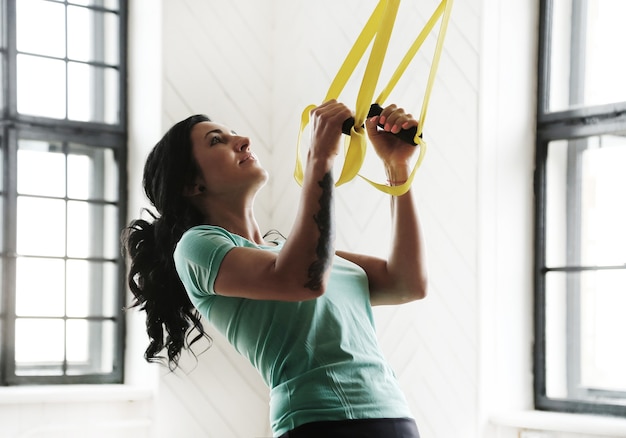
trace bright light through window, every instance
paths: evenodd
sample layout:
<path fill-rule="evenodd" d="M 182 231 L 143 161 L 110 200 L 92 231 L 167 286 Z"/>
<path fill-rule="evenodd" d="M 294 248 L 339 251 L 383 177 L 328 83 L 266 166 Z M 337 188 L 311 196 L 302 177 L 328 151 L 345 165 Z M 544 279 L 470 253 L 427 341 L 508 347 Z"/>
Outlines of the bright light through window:
<path fill-rule="evenodd" d="M 0 182 L 0 239 L 2 284 L 0 288 L 0 337 L 3 347 L 0 351 L 0 385 L 43 383 L 119 383 L 122 378 L 123 293 L 122 278 L 124 269 L 119 246 L 120 227 L 124 222 L 125 203 L 121 186 L 126 157 L 125 94 L 126 0 L 0 0 L 0 73 L 15 71 L 16 75 L 1 75 L 0 100 L 3 118 L 0 128 L 0 163 L 4 176 Z"/>
<path fill-rule="evenodd" d="M 620 55 L 626 30 L 622 23 L 626 13 L 626 2 L 619 0 L 553 0 L 541 2 L 542 9 L 538 99 L 546 105 L 539 108 L 537 120 L 537 165 L 535 181 L 537 251 L 536 255 L 535 398 L 537 409 L 626 416 L 626 352 L 621 338 L 626 329 L 626 224 L 626 128 L 626 59 Z"/>
<path fill-rule="evenodd" d="M 18 110 L 21 114 L 69 120 L 114 124 L 119 122 L 119 67 L 120 58 L 117 41 L 119 37 L 119 18 L 116 13 L 43 0 L 18 0 L 17 5 L 17 63 L 18 75 L 17 86 Z M 102 32 L 107 38 L 95 38 Z"/>

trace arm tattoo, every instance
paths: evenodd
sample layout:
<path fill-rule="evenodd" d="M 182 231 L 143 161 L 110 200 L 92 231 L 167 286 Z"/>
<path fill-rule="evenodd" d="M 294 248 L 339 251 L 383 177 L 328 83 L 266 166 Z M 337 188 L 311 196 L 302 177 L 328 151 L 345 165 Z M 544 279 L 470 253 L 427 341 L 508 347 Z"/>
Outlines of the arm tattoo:
<path fill-rule="evenodd" d="M 319 211 L 313 218 L 318 228 L 320 234 L 316 249 L 317 260 L 312 263 L 308 270 L 309 281 L 303 286 L 316 291 L 321 288 L 322 278 L 332 261 L 333 245 L 335 230 L 333 216 L 333 204 L 332 199 L 334 182 L 330 171 L 324 175 L 324 177 L 318 183 L 322 190 L 322 194 L 319 201 L 320 207 Z"/>

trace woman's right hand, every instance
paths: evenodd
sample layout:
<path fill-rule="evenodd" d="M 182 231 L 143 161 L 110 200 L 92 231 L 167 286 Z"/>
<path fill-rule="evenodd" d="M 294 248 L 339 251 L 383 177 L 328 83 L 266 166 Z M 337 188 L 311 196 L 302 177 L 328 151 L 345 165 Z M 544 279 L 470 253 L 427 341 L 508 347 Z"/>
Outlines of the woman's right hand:
<path fill-rule="evenodd" d="M 309 158 L 314 157 L 320 159 L 334 160 L 339 153 L 340 149 L 340 140 L 342 136 L 342 125 L 345 120 L 353 116 L 352 111 L 345 105 L 332 99 L 311 110 L 311 140 L 309 152 Z"/>

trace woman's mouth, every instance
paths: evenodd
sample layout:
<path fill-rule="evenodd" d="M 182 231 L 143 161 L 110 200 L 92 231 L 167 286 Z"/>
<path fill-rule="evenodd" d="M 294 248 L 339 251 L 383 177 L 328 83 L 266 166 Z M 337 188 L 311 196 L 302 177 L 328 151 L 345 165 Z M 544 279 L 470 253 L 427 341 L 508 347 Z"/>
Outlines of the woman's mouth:
<path fill-rule="evenodd" d="M 254 154 L 252 153 L 248 153 L 242 158 L 244 159 L 240 160 L 239 164 L 241 164 L 249 160 L 256 161 L 256 158 Z"/>

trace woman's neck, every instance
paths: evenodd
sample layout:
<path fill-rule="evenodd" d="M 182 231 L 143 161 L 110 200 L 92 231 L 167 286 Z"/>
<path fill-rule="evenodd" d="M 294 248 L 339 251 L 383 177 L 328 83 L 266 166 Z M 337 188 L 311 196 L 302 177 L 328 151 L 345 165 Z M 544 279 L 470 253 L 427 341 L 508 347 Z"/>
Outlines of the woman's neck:
<path fill-rule="evenodd" d="M 234 234 L 236 234 L 250 241 L 260 245 L 265 244 L 261 231 L 254 215 L 252 204 L 246 205 L 227 203 L 216 203 L 207 208 L 204 218 L 206 223 L 212 225 L 221 227 Z"/>

